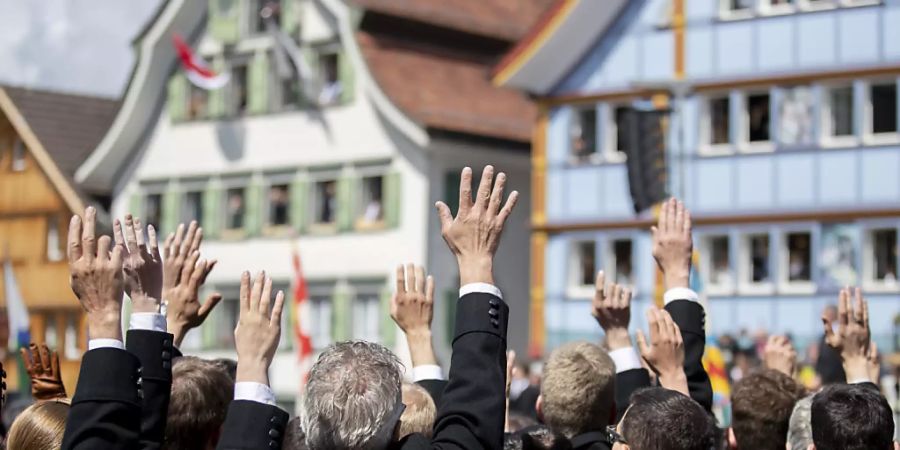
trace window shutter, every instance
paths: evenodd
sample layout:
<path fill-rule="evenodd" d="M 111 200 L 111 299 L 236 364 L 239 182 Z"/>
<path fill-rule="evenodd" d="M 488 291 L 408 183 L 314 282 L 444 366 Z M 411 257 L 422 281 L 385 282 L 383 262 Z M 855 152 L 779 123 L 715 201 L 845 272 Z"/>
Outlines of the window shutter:
<path fill-rule="evenodd" d="M 396 343 L 396 339 L 397 327 L 390 315 L 390 304 L 393 293 L 392 288 L 387 284 L 383 289 L 380 295 L 380 311 L 381 323 L 379 328 L 381 344 L 388 348 L 392 349 Z"/>
<path fill-rule="evenodd" d="M 213 238 L 217 236 L 220 229 L 222 198 L 221 190 L 208 185 L 203 194 L 203 215 L 201 225 L 203 229 L 204 236 Z"/>
<path fill-rule="evenodd" d="M 281 0 L 281 29 L 287 34 L 293 37 L 299 28 L 301 20 L 300 13 L 300 6 L 298 0 Z"/>
<path fill-rule="evenodd" d="M 290 190 L 290 218 L 291 224 L 296 231 L 301 233 L 305 231 L 308 213 L 308 195 L 309 183 L 301 180 L 295 180 L 291 183 Z"/>
<path fill-rule="evenodd" d="M 180 217 L 179 210 L 179 194 L 177 191 L 169 190 L 162 195 L 162 216 L 161 220 L 163 229 L 159 236 L 165 236 L 167 233 L 175 231 L 179 223 Z"/>
<path fill-rule="evenodd" d="M 228 91 L 228 86 L 212 90 L 208 92 L 208 97 L 207 114 L 209 118 L 219 118 L 225 116 L 227 111 L 227 100 L 226 96 Z M 212 68 L 217 73 L 222 73 L 226 71 L 226 66 L 224 60 L 221 56 L 216 56 L 212 62 Z"/>
<path fill-rule="evenodd" d="M 261 230 L 263 208 L 261 200 L 262 188 L 260 185 L 253 183 L 247 186 L 245 194 L 245 201 L 246 207 L 244 212 L 245 216 L 244 224 L 245 226 L 245 231 L 248 236 L 255 236 L 259 234 Z"/>
<path fill-rule="evenodd" d="M 333 322 L 332 331 L 332 337 L 335 342 L 347 340 L 351 338 L 350 328 L 352 309 L 352 297 L 351 293 L 347 287 L 338 284 L 335 289 L 332 299 L 333 303 L 333 313 L 332 318 Z"/>
<path fill-rule="evenodd" d="M 339 231 L 347 231 L 353 228 L 355 191 L 358 185 L 358 179 L 347 177 L 343 177 L 337 181 L 337 190 L 336 194 L 337 198 L 337 224 Z"/>
<path fill-rule="evenodd" d="M 341 51 L 338 56 L 338 74 L 341 85 L 341 101 L 344 103 L 351 103 L 354 99 L 355 90 L 354 69 L 353 67 L 347 51 Z"/>
<path fill-rule="evenodd" d="M 144 211 L 142 210 L 142 206 L 143 194 L 132 194 L 129 201 L 129 208 L 128 212 L 135 216 L 140 218 L 145 219 L 144 215 Z"/>
<path fill-rule="evenodd" d="M 184 120 L 187 115 L 187 98 L 188 82 L 185 76 L 178 70 L 170 79 L 168 85 L 168 94 L 167 103 L 169 115 L 172 121 L 177 121 Z"/>
<path fill-rule="evenodd" d="M 208 31 L 211 36 L 223 43 L 232 43 L 237 41 L 239 37 L 239 24 L 238 20 L 239 6 L 239 0 L 209 0 Z"/>
<path fill-rule="evenodd" d="M 269 111 L 269 82 L 270 74 L 269 59 L 267 53 L 263 52 L 257 52 L 250 64 L 248 79 L 248 109 L 250 113 L 255 114 L 265 113 Z"/>
<path fill-rule="evenodd" d="M 386 175 L 384 179 L 384 216 L 387 227 L 395 228 L 400 225 L 400 214 L 402 198 L 401 181 L 401 174 L 395 172 Z"/>

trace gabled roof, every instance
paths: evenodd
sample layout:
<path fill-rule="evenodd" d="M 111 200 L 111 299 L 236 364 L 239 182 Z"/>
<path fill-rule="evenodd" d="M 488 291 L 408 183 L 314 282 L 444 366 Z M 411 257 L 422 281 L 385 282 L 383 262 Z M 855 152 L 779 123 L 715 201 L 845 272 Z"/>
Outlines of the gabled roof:
<path fill-rule="evenodd" d="M 504 58 L 494 69 L 493 78 L 494 85 L 518 88 L 539 95 L 547 94 L 568 73 L 580 59 L 616 20 L 628 4 L 628 0 L 557 0 L 554 4 L 529 32 Z"/>
<path fill-rule="evenodd" d="M 87 195 L 83 193 L 73 181 L 74 173 L 100 141 L 112 122 L 120 103 L 112 99 L 10 87 L 0 87 L 0 108 L 67 205 L 74 212 L 79 212 L 87 205 L 93 203 Z"/>

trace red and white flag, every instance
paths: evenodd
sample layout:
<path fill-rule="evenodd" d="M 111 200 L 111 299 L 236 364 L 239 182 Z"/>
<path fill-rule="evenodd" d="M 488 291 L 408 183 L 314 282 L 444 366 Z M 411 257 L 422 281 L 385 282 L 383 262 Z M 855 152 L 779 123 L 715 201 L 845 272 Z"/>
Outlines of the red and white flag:
<path fill-rule="evenodd" d="M 196 86 L 206 90 L 215 90 L 221 88 L 227 84 L 230 78 L 228 72 L 217 74 L 207 66 L 206 62 L 200 57 L 194 54 L 191 49 L 179 34 L 175 33 L 173 36 L 173 43 L 181 63 L 181 65 L 186 74 L 187 78 Z"/>
<path fill-rule="evenodd" d="M 311 324 L 308 306 L 308 287 L 304 276 L 303 276 L 299 251 L 295 244 L 292 251 L 292 259 L 295 279 L 294 281 L 293 294 L 294 310 L 293 324 L 302 376 L 301 382 L 305 384 L 308 373 L 311 366 L 313 352 L 312 343 L 309 333 Z"/>

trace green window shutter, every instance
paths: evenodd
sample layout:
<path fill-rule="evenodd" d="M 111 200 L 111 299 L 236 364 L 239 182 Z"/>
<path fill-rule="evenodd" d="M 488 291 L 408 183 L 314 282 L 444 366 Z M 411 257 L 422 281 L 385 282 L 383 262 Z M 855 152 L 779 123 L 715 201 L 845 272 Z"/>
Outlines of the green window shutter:
<path fill-rule="evenodd" d="M 393 292 L 391 287 L 385 286 L 380 295 L 380 301 L 381 323 L 379 328 L 380 336 L 381 344 L 390 349 L 393 348 L 396 342 L 397 327 L 390 315 L 390 305 Z"/>
<path fill-rule="evenodd" d="M 161 220 L 163 229 L 159 236 L 165 236 L 167 233 L 175 231 L 179 223 L 180 217 L 179 210 L 180 212 L 179 192 L 170 190 L 164 193 L 162 197 L 162 216 Z"/>
<path fill-rule="evenodd" d="M 140 217 L 144 220 L 142 206 L 143 194 L 134 194 L 130 196 L 129 205 L 129 211 L 133 216 Z"/>
<path fill-rule="evenodd" d="M 384 194 L 384 216 L 387 227 L 395 228 L 400 225 L 400 212 L 402 201 L 401 174 L 394 172 L 386 175 L 383 182 L 384 184 L 383 190 Z"/>
<path fill-rule="evenodd" d="M 239 29 L 238 14 L 240 9 L 239 0 L 209 0 L 208 19 L 208 31 L 210 35 L 223 43 L 231 43 L 236 42 L 239 38 Z"/>
<path fill-rule="evenodd" d="M 245 203 L 246 207 L 244 212 L 245 216 L 244 224 L 245 231 L 248 236 L 255 236 L 260 233 L 262 224 L 262 187 L 257 184 L 251 184 L 247 186 L 245 193 Z"/>
<path fill-rule="evenodd" d="M 205 237 L 213 238 L 217 236 L 220 229 L 222 198 L 222 191 L 209 185 L 203 193 L 203 214 L 201 226 Z"/>
<path fill-rule="evenodd" d="M 223 87 L 208 92 L 208 104 L 207 109 L 209 118 L 219 118 L 225 116 L 227 112 L 227 99 L 226 97 L 228 89 L 227 87 Z M 212 68 L 217 73 L 222 73 L 226 71 L 226 68 L 224 60 L 221 56 L 216 56 L 212 62 Z"/>
<path fill-rule="evenodd" d="M 455 336 L 455 332 L 456 314 L 459 291 L 454 289 L 447 289 L 444 293 L 444 302 L 446 306 L 445 327 L 446 325 L 445 334 L 446 342 L 448 346 L 452 346 L 452 343 Z"/>
<path fill-rule="evenodd" d="M 338 73 L 341 84 L 341 101 L 344 103 L 350 103 L 354 101 L 355 90 L 354 69 L 350 58 L 348 52 L 342 51 L 338 56 Z"/>
<path fill-rule="evenodd" d="M 304 232 L 306 228 L 307 216 L 309 182 L 299 180 L 295 180 L 291 183 L 290 190 L 290 218 L 291 224 L 296 231 L 300 232 Z"/>
<path fill-rule="evenodd" d="M 351 335 L 350 325 L 352 318 L 351 316 L 352 312 L 352 297 L 348 288 L 338 285 L 333 294 L 333 312 L 332 321 L 333 319 L 332 333 L 333 341 L 337 342 L 350 339 Z"/>
<path fill-rule="evenodd" d="M 188 81 L 184 75 L 179 71 L 170 78 L 168 85 L 168 94 L 167 103 L 169 115 L 172 121 L 184 120 L 187 116 L 187 106 Z"/>
<path fill-rule="evenodd" d="M 269 86 L 270 72 L 269 59 L 267 53 L 263 52 L 257 52 L 250 64 L 248 78 L 248 109 L 250 113 L 257 114 L 265 113 L 269 111 Z"/>
<path fill-rule="evenodd" d="M 295 34 L 299 28 L 301 20 L 300 13 L 300 6 L 298 0 L 281 0 L 281 27 L 283 31 L 289 35 Z"/>
<path fill-rule="evenodd" d="M 337 198 L 337 226 L 340 231 L 348 231 L 353 229 L 354 215 L 354 211 L 355 191 L 358 185 L 358 179 L 347 177 L 343 177 L 337 181 L 337 190 L 336 194 Z"/>

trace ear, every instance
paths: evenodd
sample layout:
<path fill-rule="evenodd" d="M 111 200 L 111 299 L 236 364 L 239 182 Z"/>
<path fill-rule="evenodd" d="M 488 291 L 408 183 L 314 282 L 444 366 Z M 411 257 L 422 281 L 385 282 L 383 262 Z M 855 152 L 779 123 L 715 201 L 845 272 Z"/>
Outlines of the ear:
<path fill-rule="evenodd" d="M 544 423 L 544 420 L 542 408 L 543 398 L 542 400 L 542 395 L 543 394 L 539 395 L 536 401 L 535 408 L 538 420 L 540 423 Z"/>
<path fill-rule="evenodd" d="M 737 450 L 738 446 L 736 438 L 734 433 L 733 428 L 729 427 L 727 432 L 728 448 L 732 450 Z"/>

